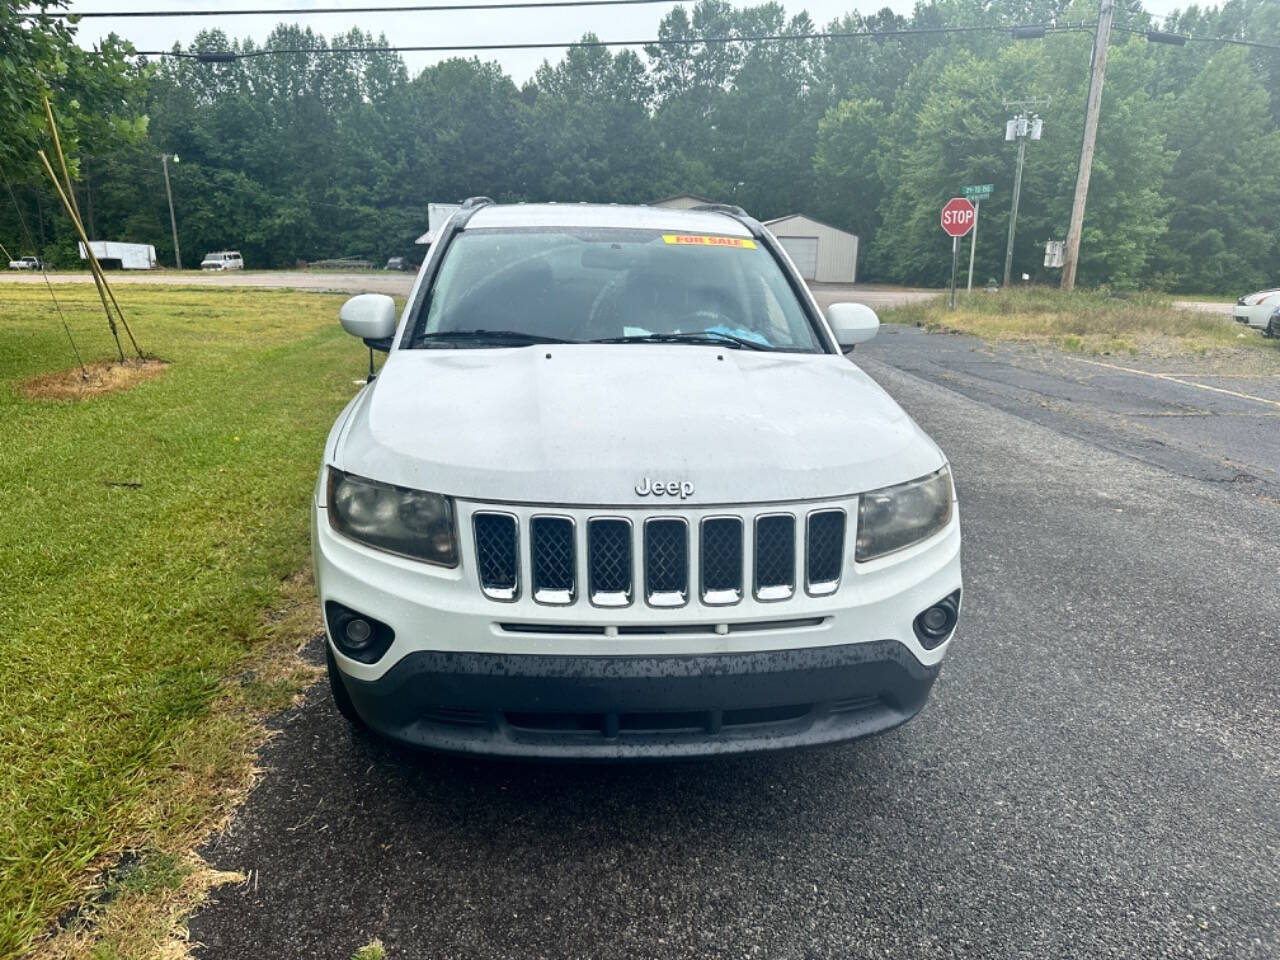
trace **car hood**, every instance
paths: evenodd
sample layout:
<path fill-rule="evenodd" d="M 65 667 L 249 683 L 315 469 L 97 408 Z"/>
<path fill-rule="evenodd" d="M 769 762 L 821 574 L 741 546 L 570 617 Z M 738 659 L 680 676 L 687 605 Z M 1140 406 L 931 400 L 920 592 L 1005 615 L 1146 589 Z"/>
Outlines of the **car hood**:
<path fill-rule="evenodd" d="M 937 447 L 878 385 L 843 356 L 778 354 L 698 346 L 648 345 L 562 345 L 515 348 L 394 351 L 379 375 L 352 406 L 334 439 L 333 462 L 341 469 L 380 481 L 472 499 L 514 502 L 633 506 L 655 500 L 637 495 L 636 486 L 644 480 L 692 484 L 684 504 L 748 503 L 834 497 L 894 484 L 934 471 L 945 461 Z"/>

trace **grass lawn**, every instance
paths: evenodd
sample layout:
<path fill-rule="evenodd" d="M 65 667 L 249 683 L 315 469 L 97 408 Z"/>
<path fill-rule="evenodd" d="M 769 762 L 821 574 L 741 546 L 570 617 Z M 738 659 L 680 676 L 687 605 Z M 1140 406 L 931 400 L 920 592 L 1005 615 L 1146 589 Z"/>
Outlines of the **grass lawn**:
<path fill-rule="evenodd" d="M 1078 291 L 1067 294 L 1051 287 L 1004 291 L 997 294 L 978 292 L 958 295 L 956 310 L 950 310 L 944 297 L 884 310 L 882 320 L 924 327 L 931 332 L 954 332 L 971 334 L 989 341 L 1017 341 L 1049 343 L 1071 352 L 1159 357 L 1225 351 L 1268 351 L 1263 360 L 1280 353 L 1277 341 L 1263 339 L 1257 331 L 1244 329 L 1229 316 L 1174 308 L 1172 297 L 1145 293 L 1118 298 L 1097 291 Z"/>
<path fill-rule="evenodd" d="M 285 291 L 126 286 L 116 291 L 143 349 L 172 363 L 162 374 L 121 391 L 75 400 L 29 399 L 18 386 L 28 378 L 73 366 L 69 345 L 44 287 L 0 284 L 0 493 L 5 504 L 0 528 L 0 792 L 0 958 L 20 955 L 39 943 L 41 953 L 123 956 L 147 951 L 140 920 L 116 917 L 86 935 L 85 896 L 140 902 L 180 898 L 193 870 L 189 847 L 226 813 L 235 794 L 248 788 L 263 712 L 288 702 L 311 672 L 293 656 L 301 639 L 319 629 L 308 581 L 308 507 L 326 431 L 363 373 L 366 356 L 335 322 L 341 297 Z M 109 360 L 114 352 L 93 286 L 58 286 L 57 295 L 86 360 Z M 57 919 L 64 930 L 55 944 L 43 939 Z"/>

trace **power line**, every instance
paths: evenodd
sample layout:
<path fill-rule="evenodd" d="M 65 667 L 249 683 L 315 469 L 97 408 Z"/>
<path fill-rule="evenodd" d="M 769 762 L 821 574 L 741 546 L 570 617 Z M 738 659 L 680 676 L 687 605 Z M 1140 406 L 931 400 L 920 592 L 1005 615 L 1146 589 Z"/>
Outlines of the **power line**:
<path fill-rule="evenodd" d="M 1209 37 L 1175 33 L 1134 27 L 1113 25 L 1112 30 L 1132 35 L 1145 36 L 1151 42 L 1183 46 L 1187 42 L 1206 43 L 1216 43 L 1236 45 L 1259 49 L 1280 50 L 1280 42 L 1262 41 L 1231 37 Z"/>
<path fill-rule="evenodd" d="M 508 2 L 448 4 L 425 4 L 359 7 L 279 8 L 177 10 L 142 10 L 98 11 L 79 13 L 71 11 L 49 12 L 24 11 L 20 16 L 31 18 L 45 17 L 58 19 L 79 18 L 179 18 L 245 16 L 306 16 L 326 14 L 350 14 L 473 11 L 477 10 L 603 6 L 647 5 L 681 2 L 681 0 L 506 0 Z"/>
<path fill-rule="evenodd" d="M 919 36 L 980 33 L 1004 33 L 1008 28 L 991 26 L 919 28 L 886 31 L 832 32 L 675 38 L 656 38 L 613 40 L 585 40 L 554 42 L 490 43 L 439 45 L 375 46 L 306 48 L 264 48 L 247 51 L 134 51 L 134 55 L 184 58 L 212 62 L 223 62 L 283 54 L 343 54 L 447 52 L 554 49 L 645 46 L 692 46 L 700 44 L 718 44 L 856 39 L 877 39 Z"/>
<path fill-rule="evenodd" d="M 671 47 L 718 44 L 831 40 L 885 39 L 980 33 L 1011 33 L 1016 39 L 1033 38 L 1059 33 L 1092 32 L 1092 24 L 1058 24 L 1015 26 L 970 26 L 899 29 L 895 30 L 752 35 L 540 42 L 454 44 L 450 45 L 404 45 L 262 48 L 243 52 L 227 50 L 207 51 L 135 50 L 132 55 L 182 58 L 214 63 L 286 54 L 346 54 L 433 53 L 659 46 Z M 538 8 L 562 6 L 592 6 L 640 3 L 673 2 L 667 0 L 522 0 L 517 2 L 439 7 L 433 9 Z M 1166 36 L 1192 42 L 1233 44 L 1280 51 L 1280 44 L 1235 38 L 1161 34 L 1154 39 L 1151 31 L 1123 28 L 1124 32 L 1147 36 L 1150 42 L 1171 42 Z"/>

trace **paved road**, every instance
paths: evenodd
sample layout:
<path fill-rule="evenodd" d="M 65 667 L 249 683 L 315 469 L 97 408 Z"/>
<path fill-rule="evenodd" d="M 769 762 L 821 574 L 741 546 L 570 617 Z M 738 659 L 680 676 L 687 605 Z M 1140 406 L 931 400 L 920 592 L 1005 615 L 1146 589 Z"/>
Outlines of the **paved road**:
<path fill-rule="evenodd" d="M 110 275 L 111 284 L 148 284 L 215 287 L 249 287 L 314 290 L 323 292 L 384 293 L 395 296 L 407 296 L 416 275 L 411 273 L 382 271 L 343 272 L 284 270 L 268 271 L 202 272 L 198 271 L 115 272 Z M 938 296 L 937 292 L 887 286 L 865 285 L 814 284 L 813 291 L 822 307 L 838 300 L 855 300 L 879 309 Z M 44 285 L 43 275 L 15 271 L 0 275 L 0 283 Z M 91 275 L 86 272 L 53 272 L 48 275 L 51 281 L 58 284 L 77 283 L 92 284 Z"/>
<path fill-rule="evenodd" d="M 299 270 L 207 272 L 162 270 L 141 272 L 114 271 L 107 276 L 111 285 L 129 285 L 134 284 L 221 287 L 249 287 L 314 290 L 323 292 L 380 293 L 403 296 L 409 292 L 415 275 L 411 273 L 387 271 L 340 272 Z M 88 272 L 56 271 L 48 274 L 48 279 L 55 284 L 92 284 L 92 276 Z M 0 283 L 30 284 L 43 285 L 46 279 L 41 274 L 15 271 L 0 276 Z"/>
<path fill-rule="evenodd" d="M 1174 305 L 1179 308 L 1228 316 L 1233 314 L 1233 304 L 1225 302 L 1207 301 L 1175 301 Z"/>
<path fill-rule="evenodd" d="M 928 335 L 917 329 L 887 325 L 867 354 L 973 399 L 1129 457 L 1156 465 L 1176 474 L 1215 483 L 1233 484 L 1245 492 L 1280 501 L 1280 348 L 1240 358 L 1235 366 L 1188 358 L 1153 361 L 1120 356 L 1077 356 L 1054 350 L 1015 345 L 988 346 L 970 337 Z"/>
<path fill-rule="evenodd" d="M 1126 382 L 1115 371 L 1072 375 L 1052 364 L 1039 371 L 970 353 L 967 341 L 891 329 L 858 359 L 947 449 L 954 465 L 966 528 L 966 608 L 961 633 L 928 709 L 907 727 L 870 741 L 817 751 L 712 762 L 613 768 L 482 763 L 411 753 L 349 732 L 320 686 L 286 716 L 263 758 L 266 775 L 226 832 L 204 852 L 216 867 L 253 872 L 252 884 L 223 889 L 191 923 L 200 958 L 346 957 L 376 935 L 395 959 L 452 957 L 734 958 L 1169 957 L 1275 958 L 1280 952 L 1280 676 L 1274 653 L 1280 615 L 1280 505 L 1250 494 L 1256 484 L 1206 482 L 1193 468 L 1151 457 L 1143 433 L 1071 413 L 1093 389 L 1116 397 Z M 1132 374 L 1132 397 L 1177 391 L 1185 406 L 1227 404 L 1189 388 Z M 1274 447 L 1259 447 L 1246 468 L 1260 478 L 1280 467 Z"/>

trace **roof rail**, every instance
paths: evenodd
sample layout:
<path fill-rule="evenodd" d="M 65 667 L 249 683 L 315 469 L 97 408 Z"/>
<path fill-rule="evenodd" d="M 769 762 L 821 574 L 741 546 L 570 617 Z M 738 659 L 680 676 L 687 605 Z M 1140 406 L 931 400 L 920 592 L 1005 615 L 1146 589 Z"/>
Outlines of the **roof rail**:
<path fill-rule="evenodd" d="M 765 229 L 761 223 L 739 206 L 735 205 L 714 203 L 702 204 L 689 209 L 701 212 L 710 212 L 721 213 L 731 217 L 747 228 L 753 237 L 760 239 L 765 238 Z"/>
<path fill-rule="evenodd" d="M 483 196 L 474 196 L 464 199 L 460 205 L 461 210 L 472 210 L 487 205 L 491 205 L 495 202 L 491 198 Z"/>
<path fill-rule="evenodd" d="M 735 205 L 719 203 L 707 203 L 694 206 L 691 209 L 704 212 L 716 212 L 728 214 L 737 217 L 747 217 L 748 215 L 744 209 L 739 206 Z"/>

